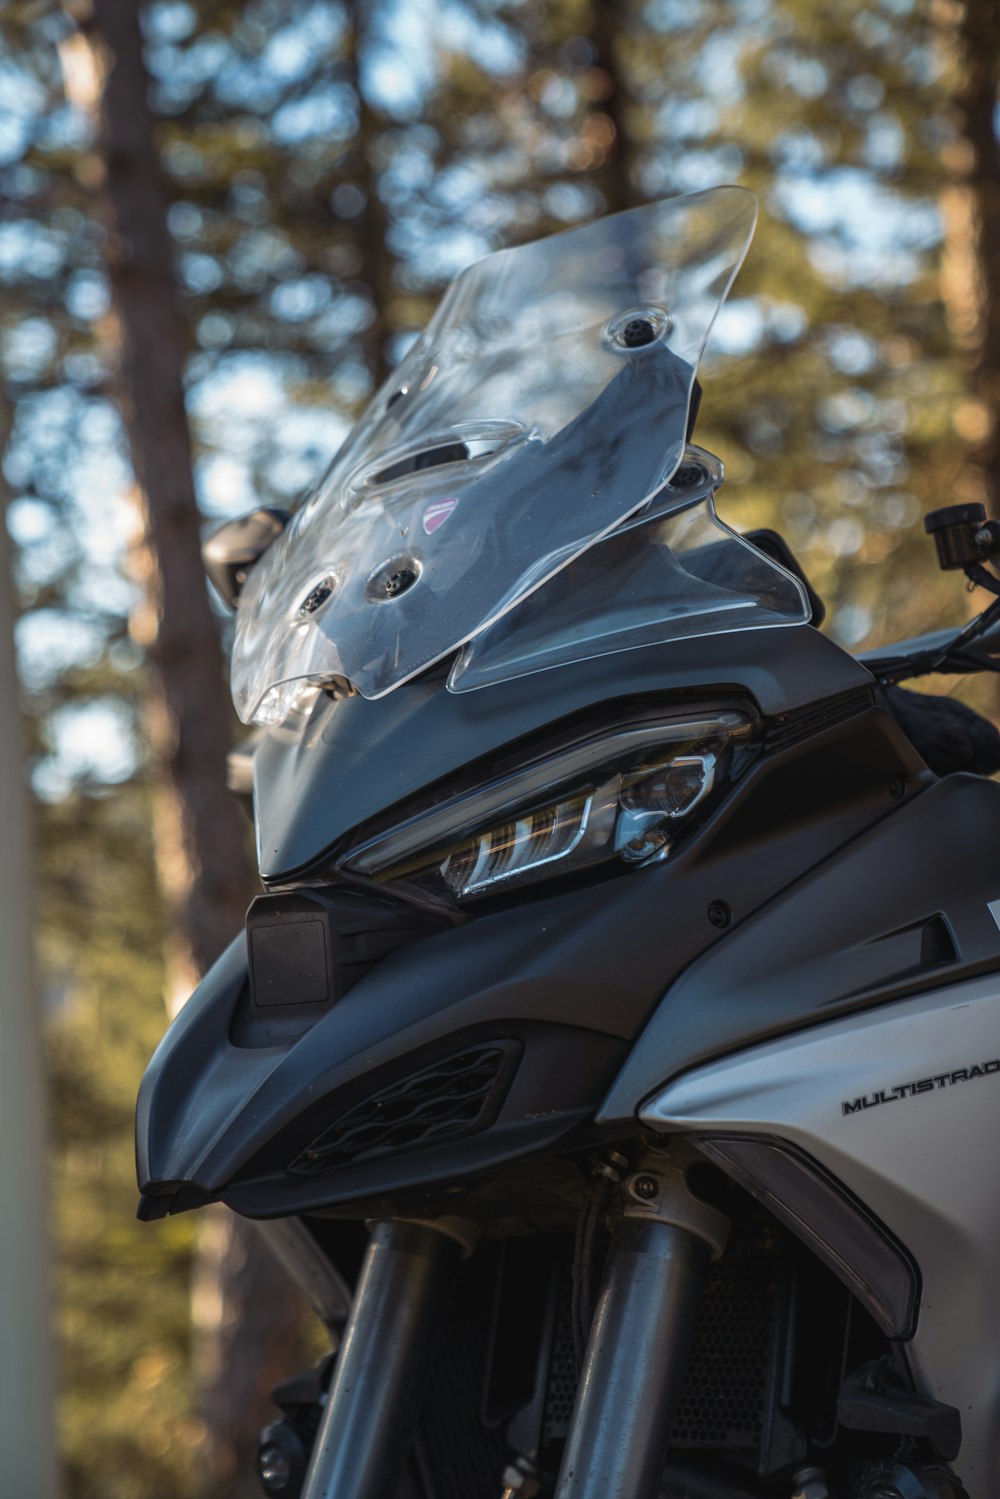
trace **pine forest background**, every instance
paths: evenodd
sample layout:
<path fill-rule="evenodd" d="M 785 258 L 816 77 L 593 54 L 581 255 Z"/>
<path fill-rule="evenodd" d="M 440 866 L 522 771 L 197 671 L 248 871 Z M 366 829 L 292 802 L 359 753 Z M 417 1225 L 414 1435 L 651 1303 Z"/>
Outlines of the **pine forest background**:
<path fill-rule="evenodd" d="M 48 1046 L 62 1455 L 67 1499 L 254 1494 L 244 1471 L 262 1383 L 312 1356 L 313 1336 L 295 1300 L 243 1232 L 221 1216 L 137 1225 L 130 1118 L 138 1079 L 174 1005 L 235 929 L 252 890 L 246 831 L 221 789 L 224 742 L 234 730 L 216 637 L 226 628 L 192 563 L 200 530 L 259 503 L 289 504 L 316 478 L 457 270 L 483 254 L 656 198 L 730 181 L 753 187 L 763 210 L 755 245 L 709 343 L 698 440 L 726 461 L 722 514 L 736 526 L 778 522 L 829 604 L 828 630 L 852 649 L 963 619 L 971 606 L 961 587 L 938 574 L 920 523 L 924 510 L 958 499 L 981 499 L 1000 514 L 1000 150 L 997 133 L 1000 9 L 990 0 L 159 0 L 8 0 L 0 6 L 0 493 L 14 550 L 18 657 L 37 845 L 37 951 Z M 937 682 L 996 714 L 987 683 Z"/>

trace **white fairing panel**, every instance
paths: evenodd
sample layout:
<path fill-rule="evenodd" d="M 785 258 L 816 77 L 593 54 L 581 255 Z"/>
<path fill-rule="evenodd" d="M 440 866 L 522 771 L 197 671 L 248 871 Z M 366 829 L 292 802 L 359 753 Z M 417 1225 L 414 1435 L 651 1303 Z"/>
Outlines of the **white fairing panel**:
<path fill-rule="evenodd" d="M 662 1132 L 769 1134 L 797 1145 L 830 1171 L 880 1218 L 910 1252 L 921 1271 L 922 1289 L 917 1328 L 906 1348 L 917 1385 L 926 1393 L 960 1409 L 963 1431 L 962 1450 L 954 1465 L 973 1499 L 995 1499 L 1000 1483 L 1000 1190 L 996 1168 L 1000 1138 L 1000 975 L 995 974 L 802 1031 L 692 1071 L 668 1085 L 639 1111 L 645 1125 Z"/>

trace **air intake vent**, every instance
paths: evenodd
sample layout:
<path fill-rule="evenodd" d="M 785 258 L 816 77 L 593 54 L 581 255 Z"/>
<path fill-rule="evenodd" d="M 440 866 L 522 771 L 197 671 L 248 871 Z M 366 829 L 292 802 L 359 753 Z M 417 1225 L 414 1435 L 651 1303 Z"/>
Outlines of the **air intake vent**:
<path fill-rule="evenodd" d="M 350 1165 L 370 1162 L 404 1151 L 468 1136 L 493 1120 L 520 1053 L 520 1046 L 509 1042 L 470 1048 L 433 1063 L 377 1091 L 344 1113 L 289 1165 L 289 1171 L 299 1174 L 327 1172 Z"/>
<path fill-rule="evenodd" d="M 823 700 L 796 712 L 782 715 L 768 725 L 764 747 L 768 753 L 782 750 L 819 732 L 829 725 L 842 722 L 872 708 L 874 702 L 872 688 L 862 686 Z"/>

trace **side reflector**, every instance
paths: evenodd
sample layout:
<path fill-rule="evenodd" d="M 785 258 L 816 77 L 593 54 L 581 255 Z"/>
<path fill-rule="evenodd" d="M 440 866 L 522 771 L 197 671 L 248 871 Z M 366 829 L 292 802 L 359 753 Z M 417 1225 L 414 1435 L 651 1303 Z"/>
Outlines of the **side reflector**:
<path fill-rule="evenodd" d="M 826 1264 L 862 1302 L 888 1337 L 899 1339 L 910 1338 L 915 1330 L 919 1293 L 919 1273 L 908 1252 L 873 1215 L 815 1161 L 785 1142 L 749 1136 L 695 1137 L 700 1150 L 760 1201 Z"/>

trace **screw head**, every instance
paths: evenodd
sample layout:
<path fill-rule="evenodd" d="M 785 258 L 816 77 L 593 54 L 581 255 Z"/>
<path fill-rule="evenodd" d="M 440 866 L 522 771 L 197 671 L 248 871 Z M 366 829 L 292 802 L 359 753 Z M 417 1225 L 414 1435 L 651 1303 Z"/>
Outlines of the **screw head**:
<path fill-rule="evenodd" d="M 317 612 L 333 594 L 335 586 L 332 578 L 325 578 L 314 586 L 299 605 L 298 611 L 299 617 L 306 618 Z"/>
<path fill-rule="evenodd" d="M 712 925 L 721 929 L 727 927 L 731 920 L 731 911 L 727 904 L 721 901 L 714 901 L 708 907 L 708 918 Z"/>
<path fill-rule="evenodd" d="M 708 472 L 702 463 L 688 462 L 680 465 L 670 480 L 670 487 L 674 489 L 692 488 L 701 483 L 708 477 Z"/>
<path fill-rule="evenodd" d="M 417 574 L 412 568 L 402 567 L 388 577 L 385 583 L 385 592 L 388 597 L 397 597 L 409 589 L 417 579 Z"/>
<path fill-rule="evenodd" d="M 405 553 L 388 558 L 370 573 L 366 585 L 366 595 L 372 602 L 383 603 L 397 599 L 407 592 L 421 577 L 421 564 L 419 560 Z"/>
<path fill-rule="evenodd" d="M 658 1181 L 653 1175 L 641 1175 L 636 1178 L 632 1185 L 633 1194 L 642 1201 L 652 1201 L 658 1194 Z"/>
<path fill-rule="evenodd" d="M 906 789 L 905 777 L 901 774 L 896 774 L 890 779 L 889 786 L 890 795 L 895 799 L 900 799 L 904 797 Z"/>
<path fill-rule="evenodd" d="M 620 338 L 625 347 L 631 348 L 642 347 L 654 341 L 657 335 L 656 325 L 648 317 L 636 317 L 629 320 L 621 330 Z"/>

